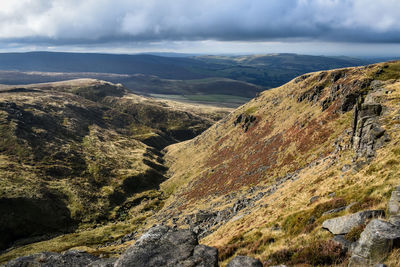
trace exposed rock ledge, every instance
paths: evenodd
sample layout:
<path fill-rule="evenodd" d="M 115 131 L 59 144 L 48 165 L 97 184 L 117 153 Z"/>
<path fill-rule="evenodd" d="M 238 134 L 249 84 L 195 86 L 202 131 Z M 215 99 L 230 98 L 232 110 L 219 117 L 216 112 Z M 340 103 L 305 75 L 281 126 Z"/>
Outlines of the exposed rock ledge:
<path fill-rule="evenodd" d="M 28 256 L 18 258 L 1 267 L 20 267 L 24 266 L 45 267 L 68 267 L 72 266 L 81 267 L 166 267 L 174 266 L 179 267 L 218 267 L 218 252 L 216 248 L 198 244 L 197 236 L 190 230 L 186 229 L 177 229 L 164 226 L 155 226 L 139 238 L 136 243 L 126 250 L 119 259 L 101 259 L 87 253 L 78 251 L 68 251 L 62 254 L 49 252 L 45 252 Z M 262 266 L 260 261 L 249 257 L 241 256 L 236 256 L 227 266 L 253 267 Z"/>

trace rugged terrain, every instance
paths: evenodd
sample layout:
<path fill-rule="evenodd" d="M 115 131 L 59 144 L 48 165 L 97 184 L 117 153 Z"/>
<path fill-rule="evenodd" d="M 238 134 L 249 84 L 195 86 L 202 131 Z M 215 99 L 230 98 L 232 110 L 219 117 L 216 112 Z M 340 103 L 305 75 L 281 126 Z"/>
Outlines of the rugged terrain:
<path fill-rule="evenodd" d="M 224 266 L 237 255 L 245 255 L 257 258 L 266 266 L 281 264 L 303 266 L 332 265 L 344 266 L 358 262 L 378 260 L 392 266 L 400 265 L 399 232 L 399 206 L 398 199 L 400 140 L 400 61 L 366 66 L 311 73 L 300 76 L 280 87 L 265 91 L 248 103 L 240 107 L 193 139 L 168 146 L 163 150 L 164 157 L 151 148 L 145 165 L 163 176 L 155 182 L 158 186 L 143 192 L 124 190 L 135 188 L 137 180 L 124 189 L 118 177 L 108 184 L 113 172 L 106 172 L 106 192 L 120 192 L 127 198 L 113 207 L 106 201 L 94 206 L 112 210 L 105 219 L 114 223 L 88 223 L 85 229 L 81 223 L 75 233 L 16 248 L 0 255 L 1 262 L 18 256 L 47 251 L 60 252 L 70 248 L 80 249 L 96 255 L 115 257 L 127 250 L 117 262 L 121 262 L 132 251 L 148 252 L 142 250 L 143 240 L 154 238 L 170 240 L 167 228 L 150 228 L 155 224 L 169 225 L 173 228 L 191 229 L 198 237 L 201 245 L 218 248 L 219 265 Z M 103 137 L 92 146 L 90 139 L 97 140 L 100 130 L 86 134 L 90 146 L 81 152 L 86 154 L 88 164 L 98 159 L 90 159 L 90 155 L 109 155 L 116 140 Z M 142 141 L 159 149 L 165 146 L 173 133 L 147 123 L 146 128 L 159 129 L 155 140 L 142 133 L 135 133 L 140 139 L 126 138 L 125 142 Z M 124 104 L 129 97 L 124 95 L 95 100 L 104 107 L 121 110 L 122 105 L 127 114 L 132 106 Z M 133 148 L 128 145 L 124 151 L 116 152 L 119 165 L 128 158 Z M 16 185 L 8 191 L 14 195 L 21 188 L 34 188 L 29 191 L 35 194 L 36 187 Z M 54 179 L 47 179 L 43 185 L 51 184 L 56 189 Z M 191 260 L 194 255 L 192 249 L 185 259 Z M 7 183 L 12 184 L 19 180 L 8 178 Z M 98 143 L 108 144 L 106 152 Z M 73 206 L 67 206 L 66 212 L 73 212 Z M 109 119 L 106 123 L 126 121 Z M 102 201 L 99 194 L 91 200 Z M 90 211 L 91 201 L 83 207 Z M 139 240 L 134 246 L 126 250 L 135 240 Z M 151 232 L 140 237 L 149 227 Z M 199 113 L 199 123 L 205 116 Z M 119 172 L 122 168 L 118 165 L 114 172 Z M 78 94 L 90 99 L 92 95 Z M 114 131 L 115 124 L 106 129 Z M 31 168 L 30 164 L 24 163 L 25 168 Z M 99 214 L 94 210 L 86 214 Z M 160 145 L 158 140 L 168 140 Z M 22 152 L 17 157 L 30 153 Z M 3 119 L 9 124 L 13 120 Z M 173 139 L 180 140 L 174 134 Z"/>
<path fill-rule="evenodd" d="M 0 91 L 0 210 L 3 215 L 0 221 L 0 250 L 58 236 L 63 233 L 77 232 L 123 221 L 127 223 L 118 227 L 124 235 L 129 233 L 147 217 L 146 211 L 157 209 L 162 202 L 163 194 L 157 191 L 160 183 L 166 179 L 164 175 L 166 168 L 163 164 L 161 149 L 170 144 L 193 138 L 229 112 L 229 109 L 214 108 L 199 105 L 195 106 L 169 101 L 158 101 L 131 94 L 123 86 L 96 80 L 83 79 L 63 82 L 22 86 L 3 86 Z M 108 230 L 94 231 L 82 242 L 72 238 L 72 243 L 57 242 L 57 248 L 62 250 L 77 244 L 93 243 L 98 244 L 103 241 L 114 240 L 112 236 L 122 234 L 110 231 L 118 226 L 111 225 Z M 130 216 L 128 209 L 137 206 L 142 203 L 138 216 Z M 104 234 L 108 231 L 110 236 Z"/>
<path fill-rule="evenodd" d="M 370 66 L 312 73 L 301 76 L 282 86 L 265 92 L 214 125 L 201 135 L 189 141 L 167 147 L 166 159 L 169 164 L 168 179 L 160 187 L 167 192 L 173 192 L 171 197 L 157 216 L 157 220 L 165 220 L 180 227 L 189 226 L 200 234 L 201 243 L 219 248 L 220 261 L 224 262 L 236 254 L 255 255 L 267 264 L 329 264 L 346 262 L 347 258 L 330 243 L 331 234 L 321 228 L 322 222 L 330 218 L 367 209 L 385 209 L 392 190 L 399 182 L 399 138 L 400 62 L 390 62 Z M 399 262 L 397 250 L 387 262 L 394 264 Z M 343 208 L 351 204 L 350 209 Z"/>

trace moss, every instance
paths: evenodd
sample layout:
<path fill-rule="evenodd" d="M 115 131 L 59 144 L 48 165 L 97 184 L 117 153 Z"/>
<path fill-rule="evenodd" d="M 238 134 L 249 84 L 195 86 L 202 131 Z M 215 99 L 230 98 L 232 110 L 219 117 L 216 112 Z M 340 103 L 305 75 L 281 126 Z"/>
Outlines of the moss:
<path fill-rule="evenodd" d="M 346 239 L 352 242 L 356 242 L 360 237 L 361 233 L 362 233 L 366 226 L 366 224 L 361 225 L 357 226 L 356 226 L 349 231 L 345 236 Z"/>
<path fill-rule="evenodd" d="M 374 75 L 374 79 L 380 80 L 384 81 L 392 79 L 399 79 L 400 77 L 400 62 L 395 62 L 391 63 L 388 63 L 384 65 L 384 67 L 379 70 L 379 72 Z"/>
<path fill-rule="evenodd" d="M 397 156 L 400 156 L 400 147 L 397 147 L 392 149 L 392 153 Z"/>
<path fill-rule="evenodd" d="M 329 201 L 316 205 L 312 210 L 308 210 L 297 212 L 286 217 L 283 223 L 283 228 L 288 234 L 292 235 L 296 235 L 302 233 L 308 233 L 312 231 L 317 225 L 318 219 L 320 219 L 323 213 L 330 210 L 337 208 L 342 207 L 346 205 L 346 201 L 342 198 L 336 198 Z"/>
<path fill-rule="evenodd" d="M 370 165 L 366 171 L 367 176 L 368 175 L 371 175 L 381 170 L 381 168 L 376 164 L 370 164 Z"/>
<path fill-rule="evenodd" d="M 247 115 L 251 115 L 255 113 L 258 109 L 256 106 L 252 106 L 254 107 L 251 107 L 245 110 L 244 113 Z"/>

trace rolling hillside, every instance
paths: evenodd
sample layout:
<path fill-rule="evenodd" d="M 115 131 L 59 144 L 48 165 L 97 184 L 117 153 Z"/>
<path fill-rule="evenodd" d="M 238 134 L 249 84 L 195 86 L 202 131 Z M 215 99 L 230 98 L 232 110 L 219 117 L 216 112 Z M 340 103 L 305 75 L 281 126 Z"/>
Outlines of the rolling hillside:
<path fill-rule="evenodd" d="M 163 164 L 161 149 L 170 144 L 193 138 L 230 111 L 226 109 L 185 105 L 171 101 L 158 101 L 129 93 L 125 87 L 102 81 L 89 79 L 82 79 L 70 81 L 14 87 L 5 85 L 0 90 L 0 210 L 3 215 L 0 221 L 0 249 L 47 239 L 51 237 L 113 222 L 125 221 L 121 226 L 121 232 L 125 234 L 139 225 L 149 213 L 148 208 L 140 207 L 137 216 L 130 217 L 125 211 L 126 207 L 134 207 L 140 204 L 156 207 L 161 204 L 163 197 L 157 190 L 164 178 L 165 168 Z M 88 243 L 113 238 L 100 232 L 86 239 Z M 64 249 L 72 244 L 62 244 L 60 248 Z M 74 245 L 82 241 L 73 240 Z"/>
<path fill-rule="evenodd" d="M 224 266 L 237 255 L 247 255 L 258 259 L 266 266 L 285 264 L 289 266 L 349 266 L 364 266 L 379 263 L 395 266 L 400 265 L 399 228 L 399 186 L 400 122 L 400 61 L 395 61 L 366 66 L 322 71 L 302 75 L 282 86 L 264 92 L 228 115 L 194 138 L 165 147 L 161 156 L 151 149 L 146 154 L 145 167 L 162 173 L 162 179 L 156 181 L 157 187 L 144 192 L 128 191 L 114 178 L 101 193 L 126 192 L 126 198 L 116 206 L 104 221 L 79 226 L 80 231 L 12 249 L 0 256 L 0 261 L 47 250 L 59 252 L 72 248 L 86 251 L 95 255 L 118 257 L 122 252 L 130 253 L 145 243 L 146 238 L 165 236 L 178 235 L 178 229 L 191 229 L 185 234 L 196 235 L 200 243 L 218 249 L 219 266 Z M 118 165 L 129 159 L 134 146 L 126 146 L 120 153 L 113 148 L 117 143 L 105 135 L 98 136 L 103 130 L 96 128 L 85 134 L 89 148 L 82 151 L 98 151 L 97 156 L 118 154 Z M 100 100 L 109 107 L 125 106 L 126 95 Z M 12 186 L 8 192 L 18 192 L 18 186 Z M 99 147 L 98 141 L 109 145 L 105 148 Z M 186 242 L 178 236 L 177 245 Z M 151 127 L 160 130 L 159 135 L 166 132 L 160 127 Z M 130 139 L 124 142 L 134 142 L 138 146 L 144 145 Z M 109 202 L 102 202 L 100 206 L 109 207 Z M 11 186 L 19 180 L 9 179 Z M 71 211 L 73 206 L 67 206 L 66 212 Z M 120 167 L 110 173 L 119 173 Z M 80 94 L 92 98 L 93 94 Z M 88 157 L 87 164 L 95 160 Z M 151 234 L 141 235 L 149 229 Z M 139 239 L 136 245 L 126 250 Z M 58 188 L 52 183 L 51 188 Z"/>

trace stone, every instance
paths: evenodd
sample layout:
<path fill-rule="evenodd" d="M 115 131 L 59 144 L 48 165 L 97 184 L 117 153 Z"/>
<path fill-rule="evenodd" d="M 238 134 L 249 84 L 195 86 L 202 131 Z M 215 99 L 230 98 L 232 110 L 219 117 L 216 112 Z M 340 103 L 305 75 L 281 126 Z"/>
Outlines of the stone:
<path fill-rule="evenodd" d="M 345 172 L 351 169 L 351 165 L 347 164 L 346 164 L 342 167 L 341 171 L 344 172 Z"/>
<path fill-rule="evenodd" d="M 349 241 L 350 240 L 345 239 L 344 235 L 335 235 L 332 239 L 332 241 L 336 243 L 341 245 L 343 249 L 349 250 L 351 251 L 354 247 L 353 242 Z"/>
<path fill-rule="evenodd" d="M 388 211 L 389 215 L 398 215 L 398 214 L 400 211 L 399 203 L 400 201 L 400 191 L 395 190 L 393 191 L 392 192 L 391 197 L 388 203 Z"/>
<path fill-rule="evenodd" d="M 323 213 L 322 216 L 330 214 L 337 213 L 346 209 L 347 206 L 343 206 L 343 207 L 336 208 L 331 210 L 329 210 Z"/>
<path fill-rule="evenodd" d="M 113 267 L 117 259 L 115 258 L 108 258 L 106 259 L 100 259 L 93 262 L 86 266 L 89 267 Z"/>
<path fill-rule="evenodd" d="M 195 218 L 195 223 L 199 223 L 205 221 L 206 221 L 216 216 L 218 216 L 214 213 L 210 213 L 203 211 L 201 211 L 196 214 L 194 220 Z"/>
<path fill-rule="evenodd" d="M 228 263 L 226 267 L 261 267 L 263 266 L 261 262 L 257 259 L 245 256 L 236 256 Z"/>
<path fill-rule="evenodd" d="M 342 99 L 341 110 L 344 113 L 350 111 L 354 106 L 357 102 L 358 97 L 359 99 L 360 94 L 357 92 L 353 93 L 350 93 L 344 96 L 343 101 Z"/>
<path fill-rule="evenodd" d="M 149 267 L 176 266 L 193 266 L 212 267 L 216 266 L 218 259 L 217 252 L 215 248 L 208 247 L 198 244 L 197 236 L 190 230 L 186 229 L 175 229 L 165 226 L 155 226 L 141 236 L 135 244 L 126 250 L 116 262 L 114 267 L 120 267 L 127 266 L 134 267 L 145 266 Z"/>
<path fill-rule="evenodd" d="M 194 257 L 187 262 L 191 262 L 190 266 L 198 266 L 198 267 L 202 266 L 206 267 L 207 266 L 214 267 L 218 267 L 218 250 L 215 248 L 203 245 L 199 245 L 194 248 L 193 256 Z"/>
<path fill-rule="evenodd" d="M 309 201 L 310 205 L 311 204 L 317 201 L 320 197 L 321 196 L 312 196 Z"/>
<path fill-rule="evenodd" d="M 356 152 L 358 157 L 363 157 L 370 158 L 375 156 L 375 151 L 382 146 L 386 142 L 390 140 L 389 136 L 379 123 L 378 118 L 382 112 L 382 105 L 375 103 L 364 103 L 362 104 L 357 104 L 354 111 L 353 132 L 352 141 L 351 141 Z"/>
<path fill-rule="evenodd" d="M 49 252 L 44 252 L 27 256 L 17 258 L 11 261 L 4 265 L 4 267 L 19 267 L 23 266 L 42 267 L 64 267 L 68 266 L 85 267 L 97 261 L 105 261 L 97 257 L 81 251 L 71 250 L 72 251 L 67 251 L 61 254 L 57 253 Z M 90 266 L 106 267 L 113 265 L 92 265 Z"/>
<path fill-rule="evenodd" d="M 392 215 L 391 217 L 390 215 L 389 222 L 391 223 L 399 227 L 400 227 L 400 215 Z"/>
<path fill-rule="evenodd" d="M 345 234 L 355 227 L 364 224 L 368 219 L 380 217 L 385 215 L 384 210 L 369 210 L 365 211 L 362 211 L 352 214 L 334 218 L 323 221 L 322 228 L 329 230 L 332 234 L 337 235 Z"/>
<path fill-rule="evenodd" d="M 356 247 L 354 248 L 352 257 L 350 259 L 349 266 L 371 266 L 384 260 L 390 252 L 393 247 L 398 247 L 400 243 L 400 228 L 388 222 L 378 219 L 374 219 L 369 223 L 361 234 L 360 238 Z"/>

